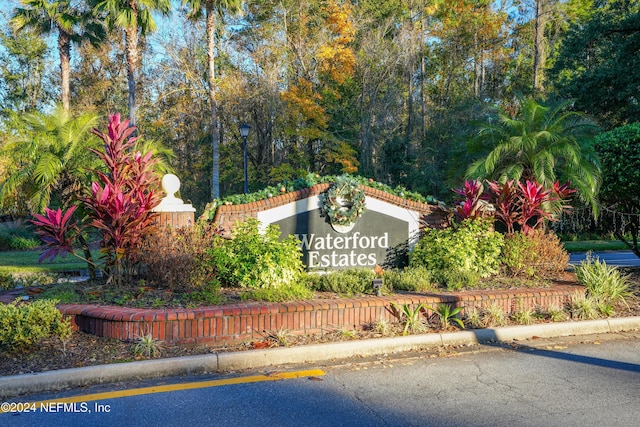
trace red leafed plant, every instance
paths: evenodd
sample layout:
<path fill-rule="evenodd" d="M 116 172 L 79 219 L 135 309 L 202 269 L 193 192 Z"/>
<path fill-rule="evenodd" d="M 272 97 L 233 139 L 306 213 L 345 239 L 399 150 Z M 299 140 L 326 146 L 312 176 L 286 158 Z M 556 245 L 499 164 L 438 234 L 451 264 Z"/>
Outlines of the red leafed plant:
<path fill-rule="evenodd" d="M 452 190 L 456 193 L 464 197 L 464 199 L 460 204 L 456 206 L 455 211 L 456 216 L 459 220 L 470 219 L 474 219 L 481 215 L 483 206 L 482 202 L 484 191 L 484 187 L 481 181 L 477 180 L 467 180 L 462 188 Z"/>
<path fill-rule="evenodd" d="M 507 229 L 507 233 L 514 233 L 517 224 L 522 232 L 529 235 L 542 226 L 545 220 L 553 220 L 555 211 L 565 211 L 570 209 L 570 205 L 563 204 L 566 199 L 576 191 L 569 188 L 569 183 L 561 185 L 556 181 L 552 189 L 546 189 L 540 184 L 534 181 L 516 182 L 512 180 L 504 183 L 493 181 L 488 182 L 489 190 L 488 201 L 494 205 L 496 219 L 504 224 Z"/>
<path fill-rule="evenodd" d="M 518 196 L 517 192 L 518 188 L 516 184 L 515 180 L 507 180 L 504 184 L 494 181 L 488 181 L 487 183 L 489 187 L 489 199 L 494 206 L 496 218 L 506 226 L 508 234 L 514 232 L 514 225 L 518 217 L 518 207 L 516 203 Z"/>
<path fill-rule="evenodd" d="M 107 134 L 94 129 L 94 133 L 104 141 L 104 151 L 91 150 L 107 165 L 107 172 L 96 171 L 100 182 L 92 182 L 91 195 L 81 199 L 88 208 L 91 220 L 90 225 L 98 229 L 102 236 L 101 248 L 106 261 L 106 267 L 111 279 L 118 284 L 128 276 L 133 275 L 141 241 L 153 222 L 153 208 L 160 202 L 159 179 L 153 170 L 156 160 L 152 158 L 152 153 L 143 154 L 132 150 L 138 137 L 132 136 L 136 128 L 129 125 L 129 120 L 121 121 L 119 114 L 111 115 Z"/>
<path fill-rule="evenodd" d="M 104 141 L 104 151 L 90 149 L 106 164 L 106 171 L 96 171 L 99 181 L 92 183 L 89 194 L 79 199 L 87 208 L 89 221 L 88 226 L 96 228 L 102 237 L 101 248 L 109 280 L 117 285 L 121 284 L 134 273 L 140 244 L 145 234 L 150 230 L 153 220 L 153 208 L 160 202 L 159 179 L 153 170 L 156 161 L 150 152 L 144 155 L 133 150 L 137 138 L 132 136 L 136 128 L 129 125 L 129 120 L 121 121 L 119 113 L 109 117 L 108 133 L 104 134 L 96 129 L 92 131 Z M 33 222 L 37 227 L 37 231 L 47 246 L 40 259 L 51 258 L 73 252 L 72 243 L 80 233 L 78 225 L 69 220 L 77 208 L 73 207 L 63 214 L 59 208 L 56 212 L 47 207 L 46 216 L 36 215 Z"/>
<path fill-rule="evenodd" d="M 522 226 L 522 231 L 526 234 L 530 234 L 542 224 L 544 220 L 552 218 L 552 213 L 547 210 L 544 205 L 554 200 L 550 198 L 551 190 L 547 190 L 540 184 L 527 180 L 524 184 L 519 181 L 518 185 L 520 189 L 519 205 L 520 215 L 517 222 Z"/>
<path fill-rule="evenodd" d="M 45 208 L 45 215 L 34 214 L 35 219 L 30 221 L 36 226 L 36 232 L 44 243 L 46 248 L 39 257 L 39 262 L 48 259 L 52 260 L 59 255 L 65 258 L 68 252 L 74 254 L 73 244 L 79 232 L 76 222 L 70 220 L 77 207 L 72 206 L 64 215 L 61 209 L 53 210 L 49 208 Z"/>

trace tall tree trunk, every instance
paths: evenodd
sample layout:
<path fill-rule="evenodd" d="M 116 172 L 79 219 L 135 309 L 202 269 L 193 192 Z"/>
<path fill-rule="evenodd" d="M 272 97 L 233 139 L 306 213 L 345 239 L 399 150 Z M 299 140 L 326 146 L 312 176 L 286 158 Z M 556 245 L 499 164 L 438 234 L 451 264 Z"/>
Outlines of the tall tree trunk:
<path fill-rule="evenodd" d="M 138 44 L 138 25 L 133 25 L 133 26 L 125 29 L 125 38 L 127 62 L 128 94 L 129 117 L 131 126 L 136 125 L 136 78 L 139 59 Z"/>
<path fill-rule="evenodd" d="M 68 112 L 70 108 L 70 52 L 71 48 L 70 43 L 70 37 L 68 33 L 60 28 L 58 28 L 58 46 L 60 58 L 61 78 L 61 99 L 64 111 Z"/>
<path fill-rule="evenodd" d="M 545 29 L 548 19 L 549 0 L 536 0 L 535 7 L 535 32 L 534 51 L 533 88 L 534 92 L 544 92 L 544 69 L 546 61 L 546 46 Z"/>
<path fill-rule="evenodd" d="M 209 96 L 211 111 L 211 124 L 212 162 L 212 177 L 211 196 L 212 200 L 220 198 L 220 192 L 219 165 L 220 161 L 219 156 L 219 132 L 217 114 L 217 108 L 215 74 L 215 49 L 216 45 L 215 36 L 215 16 L 214 3 L 210 1 L 205 2 L 206 16 L 206 30 L 207 46 L 208 68 L 209 74 L 208 78 L 209 88 Z"/>

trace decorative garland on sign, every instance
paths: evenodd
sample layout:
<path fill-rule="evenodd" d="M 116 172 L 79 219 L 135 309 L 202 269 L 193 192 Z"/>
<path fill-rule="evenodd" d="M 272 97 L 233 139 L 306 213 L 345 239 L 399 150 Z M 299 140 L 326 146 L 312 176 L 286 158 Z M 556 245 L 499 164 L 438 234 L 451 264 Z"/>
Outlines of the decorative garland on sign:
<path fill-rule="evenodd" d="M 357 181 L 346 175 L 338 176 L 333 185 L 324 193 L 320 195 L 320 202 L 321 212 L 323 216 L 327 216 L 333 225 L 349 225 L 354 223 L 362 214 L 365 210 L 365 196 L 364 191 L 360 189 Z"/>

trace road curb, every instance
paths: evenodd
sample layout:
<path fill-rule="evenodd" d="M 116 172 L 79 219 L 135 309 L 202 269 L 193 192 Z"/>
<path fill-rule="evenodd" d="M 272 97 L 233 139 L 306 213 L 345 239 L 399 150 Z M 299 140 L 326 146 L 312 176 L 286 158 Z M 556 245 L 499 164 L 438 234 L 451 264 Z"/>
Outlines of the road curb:
<path fill-rule="evenodd" d="M 554 323 L 471 330 L 457 332 L 439 333 L 311 345 L 295 347 L 212 354 L 85 367 L 14 376 L 0 377 L 0 398 L 6 398 L 27 394 L 61 390 L 70 388 L 115 382 L 243 369 L 258 368 L 285 364 L 308 363 L 357 357 L 365 357 L 420 350 L 445 345 L 457 345 L 507 342 L 537 338 L 550 338 L 601 333 L 613 333 L 640 330 L 640 317 L 628 317 L 586 321 Z"/>

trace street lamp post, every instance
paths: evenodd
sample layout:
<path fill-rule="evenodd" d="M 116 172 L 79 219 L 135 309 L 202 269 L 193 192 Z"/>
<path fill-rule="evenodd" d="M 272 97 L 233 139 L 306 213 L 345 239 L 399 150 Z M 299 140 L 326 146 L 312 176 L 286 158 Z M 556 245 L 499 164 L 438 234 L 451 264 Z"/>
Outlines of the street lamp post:
<path fill-rule="evenodd" d="M 240 127 L 240 133 L 243 138 L 243 156 L 244 178 L 244 194 L 248 194 L 248 169 L 247 146 L 247 139 L 251 127 L 244 122 Z"/>

